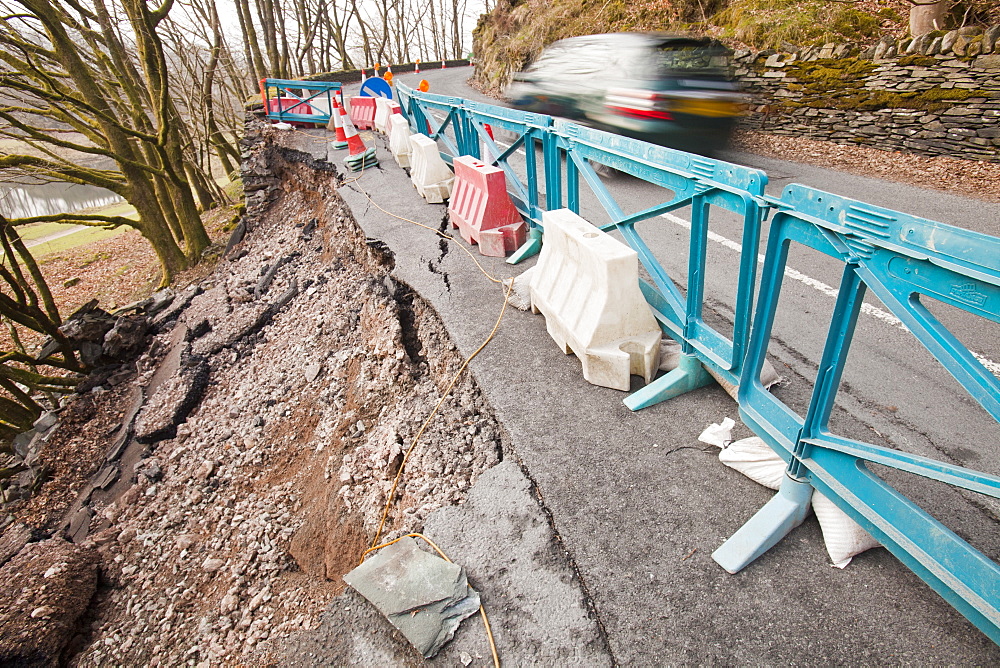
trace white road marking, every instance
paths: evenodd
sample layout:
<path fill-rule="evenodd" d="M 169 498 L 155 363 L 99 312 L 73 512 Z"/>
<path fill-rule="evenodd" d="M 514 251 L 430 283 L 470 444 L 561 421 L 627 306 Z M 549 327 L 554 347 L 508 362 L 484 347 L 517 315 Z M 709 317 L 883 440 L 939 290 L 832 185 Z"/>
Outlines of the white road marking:
<path fill-rule="evenodd" d="M 834 298 L 839 294 L 837 289 L 798 271 L 786 265 L 784 272 L 785 276 L 804 284 L 822 293 Z M 864 303 L 861 308 L 862 312 L 900 330 L 908 332 L 910 331 L 900 319 L 888 312 L 870 304 Z M 737 252 L 742 252 L 742 245 L 710 230 L 707 235 L 709 239 Z M 973 356 L 988 370 L 996 376 L 1000 377 L 1000 364 L 975 352 L 970 351 Z M 663 213 L 661 217 L 689 230 L 691 226 L 690 222 L 669 213 Z M 765 259 L 761 253 L 758 258 L 762 264 Z"/>
<path fill-rule="evenodd" d="M 511 144 L 504 143 L 496 140 L 493 142 L 499 147 L 505 149 L 510 148 Z M 515 152 L 521 155 L 526 155 L 523 149 L 516 149 Z"/>

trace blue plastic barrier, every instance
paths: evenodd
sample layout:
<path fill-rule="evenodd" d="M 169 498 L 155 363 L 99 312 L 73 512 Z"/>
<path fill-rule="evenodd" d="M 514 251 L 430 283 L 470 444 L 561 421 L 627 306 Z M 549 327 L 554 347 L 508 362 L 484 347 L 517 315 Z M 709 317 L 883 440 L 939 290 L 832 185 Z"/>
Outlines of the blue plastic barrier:
<path fill-rule="evenodd" d="M 261 79 L 260 85 L 262 101 L 268 118 L 283 122 L 300 122 L 325 124 L 329 122 L 334 98 L 340 94 L 341 86 L 340 82 L 327 82 L 272 79 Z M 319 105 L 318 100 L 324 100 L 326 105 Z"/>
<path fill-rule="evenodd" d="M 579 214 L 581 177 L 595 195 L 609 217 L 607 222 L 590 221 L 605 229 L 616 228 L 637 253 L 652 282 L 641 286 L 664 332 L 683 344 L 681 366 L 624 400 L 634 411 L 713 382 L 703 365 L 709 365 L 717 375 L 738 386 L 751 320 L 760 228 L 767 206 L 763 196 L 768 177 L 762 171 L 655 145 L 536 114 L 416 91 L 401 85 L 396 89 L 413 130 L 428 127 L 444 146 L 443 158 L 467 154 L 480 158 L 480 142 L 485 145 L 492 162 L 505 170 L 515 204 L 531 225 L 528 243 L 508 261 L 517 262 L 539 251 L 541 240 L 541 211 L 566 207 Z M 702 319 L 709 223 L 712 207 L 736 213 L 743 218 L 743 248 L 752 249 L 741 254 L 732 341 Z M 690 206 L 692 223 L 686 297 L 643 240 L 635 224 Z M 600 163 L 672 191 L 670 200 L 628 216 L 592 168 L 591 163 Z M 486 125 L 513 133 L 516 137 L 509 147 L 501 150 L 485 130 Z M 526 178 L 522 180 L 507 161 L 518 148 L 524 148 Z M 543 178 L 539 178 L 536 147 L 541 147 Z M 428 113 L 433 110 L 446 117 L 440 124 Z M 539 188 L 544 183 L 544 210 L 540 203 Z M 455 132 L 451 138 L 444 132 L 450 127 Z"/>
<path fill-rule="evenodd" d="M 788 463 L 786 478 L 777 496 L 712 556 L 733 573 L 760 555 L 800 522 L 813 488 L 818 489 L 996 642 L 1000 642 L 1000 567 L 868 469 L 868 461 L 1000 499 L 1000 477 L 838 436 L 830 432 L 829 422 L 866 290 L 871 290 L 994 419 L 1000 420 L 1000 383 L 946 327 L 919 301 L 923 295 L 994 322 L 1000 322 L 1000 239 L 796 185 L 789 185 L 770 226 L 759 299 L 746 365 L 748 372 L 738 394 L 742 419 Z M 838 295 L 807 414 L 801 417 L 763 387 L 759 381 L 776 311 L 789 248 L 793 242 L 819 251 L 845 264 Z"/>
<path fill-rule="evenodd" d="M 511 261 L 516 262 L 538 251 L 542 239 L 541 211 L 567 207 L 579 214 L 581 176 L 609 215 L 602 229 L 616 228 L 637 253 L 651 279 L 641 287 L 664 332 L 683 344 L 681 366 L 625 400 L 635 410 L 711 382 L 706 367 L 738 387 L 741 417 L 788 463 L 787 475 L 776 497 L 712 556 L 733 573 L 765 552 L 804 519 L 814 488 L 822 492 L 993 640 L 1000 643 L 1000 567 L 867 468 L 871 462 L 1000 499 L 1000 477 L 838 436 L 830 432 L 829 421 L 865 292 L 870 289 L 994 419 L 1000 421 L 1000 382 L 920 302 L 921 294 L 994 322 L 1000 322 L 1000 239 L 896 212 L 798 185 L 788 186 L 779 201 L 765 196 L 766 175 L 760 171 L 660 147 L 540 115 L 415 91 L 399 84 L 396 91 L 412 128 L 441 141 L 446 162 L 458 155 L 480 156 L 480 146 L 486 147 L 489 162 L 504 168 L 516 206 L 532 226 L 532 238 Z M 789 247 L 793 242 L 812 248 L 844 263 L 837 301 L 808 410 L 802 417 L 762 387 L 760 380 L 775 315 Z M 709 217 L 713 207 L 742 216 L 743 234 L 732 341 L 702 319 Z M 634 229 L 637 223 L 683 207 L 692 207 L 686 296 Z M 628 216 L 591 167 L 594 161 L 671 190 L 670 200 Z M 754 309 L 757 252 L 763 221 L 772 209 L 761 289 Z M 485 129 L 486 124 L 516 135 L 511 145 L 501 149 Z M 508 162 L 518 148 L 525 152 L 525 179 L 521 179 Z M 544 183 L 544 209 L 539 193 Z"/>

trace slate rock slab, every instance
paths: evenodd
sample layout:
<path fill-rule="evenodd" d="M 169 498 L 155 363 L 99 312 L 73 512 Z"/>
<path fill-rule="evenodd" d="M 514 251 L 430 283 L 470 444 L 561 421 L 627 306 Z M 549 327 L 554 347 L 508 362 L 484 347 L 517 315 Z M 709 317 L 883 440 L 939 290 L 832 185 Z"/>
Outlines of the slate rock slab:
<path fill-rule="evenodd" d="M 23 547 L 32 539 L 32 530 L 27 526 L 20 523 L 8 525 L 0 535 L 0 567 L 20 552 Z"/>
<path fill-rule="evenodd" d="M 469 587 L 464 569 L 433 554 L 420 550 L 413 539 L 406 537 L 378 552 L 345 576 L 344 580 L 378 608 L 401 633 L 427 658 L 434 656 L 453 636 L 462 620 L 475 613 L 480 607 L 480 596 Z"/>
<path fill-rule="evenodd" d="M 154 392 L 141 411 L 135 422 L 135 439 L 141 443 L 152 443 L 175 437 L 177 426 L 185 421 L 188 415 L 200 401 L 208 384 L 209 374 L 209 367 L 206 359 L 198 355 L 184 354 L 181 358 L 176 372 Z"/>

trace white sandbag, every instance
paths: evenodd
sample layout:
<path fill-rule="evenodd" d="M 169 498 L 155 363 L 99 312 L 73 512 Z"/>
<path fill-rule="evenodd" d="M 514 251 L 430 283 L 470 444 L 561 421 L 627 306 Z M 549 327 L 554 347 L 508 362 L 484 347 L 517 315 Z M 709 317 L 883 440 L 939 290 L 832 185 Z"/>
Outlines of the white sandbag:
<path fill-rule="evenodd" d="M 841 569 L 845 568 L 856 555 L 880 545 L 871 535 L 819 491 L 814 491 L 812 498 L 812 506 L 821 527 L 826 547 L 834 566 Z"/>
<path fill-rule="evenodd" d="M 721 424 L 717 423 L 712 423 L 699 435 L 698 441 L 715 446 L 720 448 L 724 448 L 731 443 L 732 439 L 731 431 L 735 425 L 735 420 L 725 417 Z M 661 356 L 663 349 L 661 346 Z"/>
<path fill-rule="evenodd" d="M 531 267 L 517 276 L 503 281 L 504 290 L 507 291 L 509 285 L 513 280 L 513 285 L 508 296 L 508 304 L 513 307 L 523 311 L 529 310 L 531 306 L 530 301 L 531 282 L 535 267 Z"/>
<path fill-rule="evenodd" d="M 661 348 L 659 370 L 666 372 L 671 371 L 679 366 L 679 361 L 682 350 L 681 344 L 674 340 L 666 337 L 661 340 Z M 761 374 L 761 382 L 765 389 L 769 389 L 783 380 L 769 361 L 765 360 Z M 738 401 L 738 388 L 723 377 L 710 365 L 705 364 L 704 368 L 734 400 Z"/>
<path fill-rule="evenodd" d="M 680 357 L 682 349 L 680 343 L 670 338 L 662 338 L 660 346 L 660 360 L 659 369 L 665 372 L 669 372 L 678 367 L 680 363 Z"/>
<path fill-rule="evenodd" d="M 784 476 L 786 464 L 760 437 L 750 437 L 732 443 L 720 451 L 719 458 L 724 464 L 742 473 L 756 482 L 774 490 L 778 489 Z"/>

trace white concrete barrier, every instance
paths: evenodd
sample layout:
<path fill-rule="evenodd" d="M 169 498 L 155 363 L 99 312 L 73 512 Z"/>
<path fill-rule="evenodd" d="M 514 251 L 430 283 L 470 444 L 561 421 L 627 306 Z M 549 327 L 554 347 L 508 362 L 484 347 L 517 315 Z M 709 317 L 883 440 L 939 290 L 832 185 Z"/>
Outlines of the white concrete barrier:
<path fill-rule="evenodd" d="M 410 143 L 410 133 L 407 121 L 401 115 L 392 115 L 390 118 L 390 126 L 391 130 L 389 143 L 391 152 L 398 165 L 402 168 L 410 167 L 410 156 L 411 152 Z"/>
<path fill-rule="evenodd" d="M 428 203 L 441 203 L 450 197 L 454 181 L 454 177 L 450 169 L 441 157 L 436 142 L 423 134 L 412 134 L 410 138 L 411 152 L 410 156 L 411 170 L 410 177 L 415 187 Z"/>
<path fill-rule="evenodd" d="M 391 114 L 390 107 L 391 100 L 387 98 L 375 97 L 375 105 L 374 128 L 385 135 L 388 131 L 388 119 Z"/>
<path fill-rule="evenodd" d="M 544 242 L 531 284 L 531 304 L 533 312 L 545 314 L 547 331 L 565 353 L 574 352 L 582 363 L 584 379 L 593 384 L 626 391 L 630 389 L 630 374 L 642 375 L 647 383 L 651 381 L 658 367 L 661 332 L 640 290 L 638 282 L 638 257 L 636 252 L 566 208 L 543 213 Z"/>

